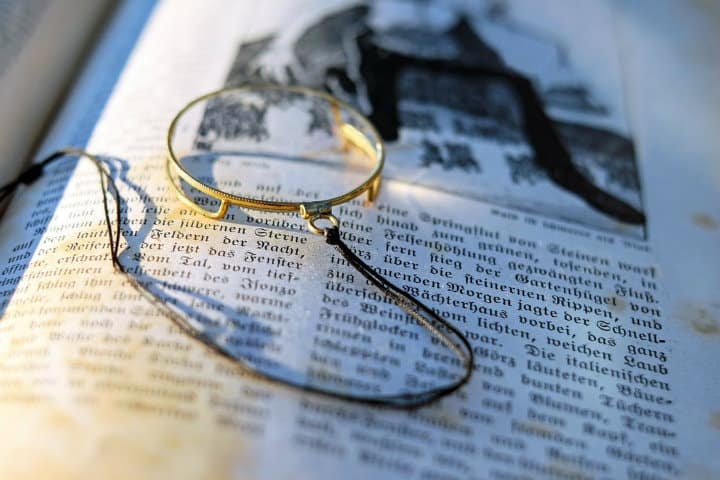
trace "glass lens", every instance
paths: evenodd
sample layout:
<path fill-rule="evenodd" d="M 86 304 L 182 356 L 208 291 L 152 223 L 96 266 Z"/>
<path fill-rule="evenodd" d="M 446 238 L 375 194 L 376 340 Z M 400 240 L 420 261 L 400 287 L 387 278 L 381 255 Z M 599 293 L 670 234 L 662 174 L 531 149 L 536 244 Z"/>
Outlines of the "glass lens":
<path fill-rule="evenodd" d="M 378 139 L 366 120 L 350 109 L 326 98 L 301 89 L 293 90 L 282 87 L 255 88 L 225 91 L 195 103 L 178 118 L 171 142 L 176 158 L 190 174 L 205 184 L 230 194 L 250 199 L 277 202 L 306 202 L 330 199 L 344 194 L 363 184 L 371 175 L 378 161 L 367 153 L 373 150 Z M 192 199 L 198 193 L 187 192 Z"/>

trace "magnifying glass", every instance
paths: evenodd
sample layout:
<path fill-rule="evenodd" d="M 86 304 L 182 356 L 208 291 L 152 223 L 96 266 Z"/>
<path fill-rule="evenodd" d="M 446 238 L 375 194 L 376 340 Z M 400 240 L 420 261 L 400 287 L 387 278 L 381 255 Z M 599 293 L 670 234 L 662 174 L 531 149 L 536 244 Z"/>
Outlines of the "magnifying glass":
<path fill-rule="evenodd" d="M 381 137 L 370 122 L 353 107 L 325 93 L 298 86 L 258 85 L 219 90 L 200 97 L 187 104 L 176 116 L 169 127 L 167 139 L 167 172 L 174 189 L 181 201 L 199 213 L 214 219 L 223 218 L 231 204 L 242 208 L 274 212 L 297 212 L 308 221 L 308 230 L 321 235 L 326 231 L 315 223 L 324 218 L 337 227 L 340 221 L 332 214 L 332 207 L 345 203 L 365 193 L 369 201 L 373 201 L 379 192 L 385 152 Z M 264 180 L 271 184 L 287 184 L 270 198 L 261 191 L 250 191 L 246 188 L 223 189 L 211 183 L 210 176 L 195 172 L 187 165 L 195 160 L 225 164 L 238 158 L 260 160 L 253 165 L 245 162 L 251 171 L 233 168 L 237 175 Z M 179 181 L 219 202 L 216 211 L 199 204 Z M 313 189 L 305 187 L 308 180 L 315 184 Z M 258 165 L 264 166 L 266 170 L 257 173 Z M 316 194 L 311 197 L 306 194 L 311 190 Z M 318 190 L 322 190 L 322 198 L 318 199 Z"/>

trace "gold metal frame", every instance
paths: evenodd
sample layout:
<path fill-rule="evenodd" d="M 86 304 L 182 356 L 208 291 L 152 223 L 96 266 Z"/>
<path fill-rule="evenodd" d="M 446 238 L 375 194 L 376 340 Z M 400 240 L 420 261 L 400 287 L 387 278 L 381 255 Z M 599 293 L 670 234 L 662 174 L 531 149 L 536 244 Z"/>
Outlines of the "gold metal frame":
<path fill-rule="evenodd" d="M 173 119 L 169 127 L 166 140 L 168 153 L 166 164 L 166 172 L 171 185 L 182 202 L 197 212 L 214 219 L 222 219 L 231 204 L 244 208 L 275 212 L 298 212 L 308 223 L 310 230 L 319 234 L 324 233 L 324 229 L 316 227 L 314 222 L 320 219 L 326 219 L 336 224 L 337 219 L 331 214 L 331 207 L 345 203 L 367 191 L 369 201 L 374 201 L 379 191 L 385 156 L 385 147 L 379 134 L 370 121 L 355 108 L 329 94 L 300 86 L 286 86 L 264 84 L 225 88 L 206 94 L 191 101 L 180 110 Z M 335 124 L 335 132 L 341 142 L 341 147 L 345 152 L 350 148 L 356 148 L 375 162 L 374 168 L 367 179 L 355 188 L 341 195 L 320 201 L 298 202 L 269 201 L 234 195 L 212 187 L 204 183 L 189 173 L 177 158 L 172 141 L 178 121 L 188 110 L 199 103 L 228 92 L 236 91 L 241 92 L 266 91 L 269 90 L 300 93 L 309 97 L 319 97 L 329 102 Z M 173 170 L 180 178 L 199 191 L 220 201 L 218 211 L 210 211 L 196 204 L 175 181 L 172 174 Z M 341 109 L 349 112 L 355 121 L 370 132 L 375 137 L 374 141 L 352 125 L 343 121 L 340 114 Z"/>

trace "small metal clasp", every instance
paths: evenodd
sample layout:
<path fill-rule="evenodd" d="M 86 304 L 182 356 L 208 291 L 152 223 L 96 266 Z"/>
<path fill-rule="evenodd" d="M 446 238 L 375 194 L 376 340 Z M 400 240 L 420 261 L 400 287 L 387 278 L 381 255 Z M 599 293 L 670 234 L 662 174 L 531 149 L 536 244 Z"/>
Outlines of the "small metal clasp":
<path fill-rule="evenodd" d="M 333 215 L 329 204 L 325 203 L 309 203 L 300 206 L 300 213 L 302 217 L 307 220 L 308 229 L 313 233 L 324 236 L 327 229 L 316 226 L 315 222 L 322 219 L 330 221 L 334 227 L 338 227 L 340 222 L 338 218 Z"/>

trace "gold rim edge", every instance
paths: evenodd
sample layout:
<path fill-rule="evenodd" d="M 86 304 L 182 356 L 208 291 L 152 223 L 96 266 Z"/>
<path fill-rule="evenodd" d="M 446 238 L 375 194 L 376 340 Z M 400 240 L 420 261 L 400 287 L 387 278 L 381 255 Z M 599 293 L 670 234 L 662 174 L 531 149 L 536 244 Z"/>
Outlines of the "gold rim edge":
<path fill-rule="evenodd" d="M 223 88 L 203 95 L 188 102 L 173 118 L 168 129 L 166 140 L 167 151 L 166 170 L 169 182 L 181 201 L 203 215 L 217 219 L 224 216 L 230 204 L 245 208 L 275 212 L 284 212 L 310 210 L 309 206 L 316 205 L 331 207 L 345 203 L 368 191 L 369 201 L 373 201 L 377 195 L 385 159 L 385 149 L 379 134 L 370 121 L 358 110 L 345 102 L 327 93 L 300 86 L 286 86 L 267 84 L 250 84 L 244 86 Z M 251 92 L 255 90 L 273 90 L 295 92 L 324 99 L 347 110 L 362 122 L 364 127 L 368 128 L 376 141 L 354 128 L 374 149 L 375 157 L 375 166 L 367 179 L 355 188 L 341 195 L 326 200 L 299 202 L 266 201 L 231 194 L 205 184 L 188 172 L 178 160 L 172 145 L 172 140 L 178 120 L 190 109 L 199 103 L 227 92 L 236 91 L 246 91 Z M 171 166 L 175 173 L 192 187 L 201 192 L 220 201 L 218 212 L 212 212 L 198 205 L 181 190 L 172 177 Z"/>

